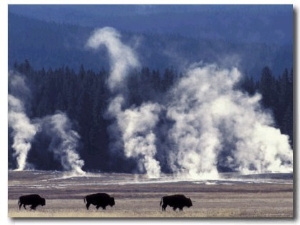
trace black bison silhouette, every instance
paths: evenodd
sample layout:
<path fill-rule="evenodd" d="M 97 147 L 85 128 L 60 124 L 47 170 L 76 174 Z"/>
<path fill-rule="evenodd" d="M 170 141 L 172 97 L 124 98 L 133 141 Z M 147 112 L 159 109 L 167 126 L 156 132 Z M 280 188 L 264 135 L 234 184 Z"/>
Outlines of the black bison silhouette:
<path fill-rule="evenodd" d="M 24 209 L 26 209 L 26 205 L 31 205 L 30 209 L 36 210 L 36 207 L 39 205 L 43 206 L 46 205 L 46 201 L 45 198 L 40 197 L 38 194 L 32 194 L 28 195 L 24 195 L 19 197 L 18 206 L 19 204 L 19 211 L 21 208 L 23 204 Z"/>
<path fill-rule="evenodd" d="M 90 204 L 96 205 L 97 210 L 101 207 L 102 207 L 104 211 L 106 208 L 106 206 L 110 205 L 112 208 L 115 204 L 114 198 L 109 195 L 105 193 L 95 193 L 97 194 L 93 194 L 85 196 L 84 201 L 86 203 L 86 207 L 88 211 Z"/>
<path fill-rule="evenodd" d="M 174 212 L 178 207 L 181 212 L 186 205 L 186 207 L 190 207 L 192 206 L 192 202 L 190 198 L 187 198 L 183 195 L 178 194 L 176 195 L 165 196 L 161 198 L 160 206 L 162 206 L 162 211 L 165 211 L 167 206 L 173 207 L 173 208 Z"/>

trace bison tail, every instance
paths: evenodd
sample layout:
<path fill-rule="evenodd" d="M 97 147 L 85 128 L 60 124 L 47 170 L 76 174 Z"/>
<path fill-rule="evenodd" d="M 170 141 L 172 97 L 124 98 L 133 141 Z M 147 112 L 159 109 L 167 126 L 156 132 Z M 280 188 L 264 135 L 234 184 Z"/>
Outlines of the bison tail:
<path fill-rule="evenodd" d="M 84 203 L 86 203 L 86 197 L 84 197 Z"/>
<path fill-rule="evenodd" d="M 20 198 L 18 201 L 19 210 L 20 209 L 22 204 L 21 203 Z"/>

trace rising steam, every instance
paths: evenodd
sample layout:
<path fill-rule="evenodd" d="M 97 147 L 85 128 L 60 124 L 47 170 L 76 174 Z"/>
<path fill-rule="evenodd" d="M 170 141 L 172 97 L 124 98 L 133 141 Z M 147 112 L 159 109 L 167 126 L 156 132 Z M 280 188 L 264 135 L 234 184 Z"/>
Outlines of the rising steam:
<path fill-rule="evenodd" d="M 235 88 L 241 77 L 240 73 L 236 68 L 230 69 L 221 69 L 214 65 L 208 65 L 191 68 L 174 86 L 162 102 L 167 102 L 164 106 L 152 102 L 143 103 L 140 107 L 126 106 L 126 78 L 129 71 L 139 65 L 138 59 L 131 48 L 122 44 L 120 40 L 121 36 L 115 29 L 106 27 L 95 31 L 86 43 L 88 47 L 96 49 L 103 45 L 108 49 L 111 63 L 111 73 L 107 83 L 113 97 L 106 112 L 116 121 L 110 128 L 111 134 L 116 140 L 120 141 L 126 157 L 136 158 L 140 172 L 146 172 L 149 177 L 159 177 L 161 173 L 160 163 L 156 158 L 157 151 L 156 144 L 157 140 L 155 132 L 159 121 L 159 116 L 166 115 L 166 120 L 174 121 L 159 131 L 164 135 L 165 143 L 160 145 L 165 149 L 169 148 L 167 152 L 168 166 L 175 175 L 189 177 L 193 179 L 204 178 L 218 178 L 218 168 L 222 167 L 245 173 L 252 172 L 291 172 L 293 168 L 293 153 L 289 143 L 288 136 L 281 134 L 279 130 L 274 128 L 272 116 L 260 107 L 261 94 L 257 94 L 253 96 L 243 93 Z"/>
<path fill-rule="evenodd" d="M 279 129 L 274 128 L 273 117 L 260 106 L 261 94 L 251 96 L 238 90 L 236 87 L 242 76 L 237 68 L 229 69 L 220 68 L 214 64 L 197 66 L 189 69 L 186 74 L 171 88 L 168 94 L 160 99 L 165 105 L 146 101 L 139 106 L 129 106 L 126 98 L 128 73 L 139 66 L 139 62 L 133 50 L 121 42 L 121 36 L 115 29 L 106 27 L 95 31 L 87 42 L 87 46 L 94 49 L 105 46 L 109 53 L 111 69 L 107 84 L 112 96 L 106 113 L 113 121 L 109 131 L 111 136 L 120 146 L 112 145 L 111 152 L 122 149 L 124 157 L 136 159 L 139 172 L 146 173 L 149 178 L 157 178 L 161 176 L 161 163 L 158 159 L 165 158 L 169 169 L 177 176 L 194 179 L 205 178 L 213 179 L 219 176 L 219 168 L 225 168 L 243 173 L 256 172 L 260 173 L 277 172 L 293 172 L 293 152 L 289 144 L 289 136 L 281 134 Z M 48 150 L 54 154 L 56 160 L 59 160 L 64 170 L 77 175 L 81 175 L 85 173 L 82 169 L 84 162 L 77 153 L 78 143 L 80 138 L 77 132 L 72 129 L 72 125 L 66 114 L 61 112 L 41 118 L 34 119 L 34 124 L 26 114 L 26 104 L 30 95 L 30 91 L 23 77 L 14 73 L 9 73 L 8 118 L 8 126 L 12 131 L 14 156 L 17 162 L 17 171 L 26 169 L 27 155 L 31 148 L 31 144 L 37 132 L 45 133 L 51 140 Z M 157 145 L 164 149 L 158 152 L 156 143 L 160 142 L 156 132 L 164 136 L 164 142 Z M 162 118 L 169 123 L 160 123 Z M 158 156 L 163 153 L 165 157 Z"/>
<path fill-rule="evenodd" d="M 109 107 L 108 112 L 116 117 L 118 127 L 121 131 L 122 135 L 122 139 L 124 143 L 124 149 L 126 157 L 132 157 L 138 159 L 139 168 L 140 172 L 145 170 L 149 178 L 159 178 L 161 170 L 159 163 L 155 158 L 156 151 L 156 147 L 155 143 L 156 139 L 155 133 L 153 131 L 158 121 L 158 116 L 161 107 L 157 104 L 150 103 L 146 103 L 137 108 L 131 108 L 121 111 L 121 106 L 122 98 L 118 97 L 111 102 Z"/>
<path fill-rule="evenodd" d="M 51 138 L 51 143 L 49 147 L 49 150 L 54 153 L 57 159 L 59 159 L 64 170 L 71 172 L 76 175 L 84 174 L 81 167 L 85 164 L 80 158 L 76 151 L 78 143 L 79 137 L 78 133 L 77 133 L 71 129 L 71 124 L 68 118 L 65 114 L 60 112 L 50 116 L 47 116 L 41 119 L 36 118 L 33 122 L 27 117 L 24 102 L 29 99 L 30 91 L 23 77 L 14 73 L 9 73 L 9 92 L 12 93 L 8 95 L 8 125 L 12 130 L 14 155 L 17 161 L 17 170 L 22 170 L 26 169 L 26 162 L 28 153 L 31 148 L 31 143 L 34 139 L 35 135 L 39 132 L 47 133 Z"/>
<path fill-rule="evenodd" d="M 223 166 L 231 169 L 235 171 L 246 172 L 252 171 L 263 172 L 288 172 L 292 171 L 293 159 L 293 154 L 288 142 L 288 136 L 281 134 L 279 130 L 272 127 L 273 123 L 272 117 L 268 114 L 262 111 L 260 104 L 261 97 L 258 93 L 252 97 L 235 89 L 235 87 L 241 76 L 238 70 L 235 68 L 231 70 L 219 69 L 214 64 L 202 67 L 196 68 L 190 70 L 185 77 L 180 80 L 177 86 L 173 88 L 171 102 L 167 110 L 167 116 L 175 122 L 174 126 L 169 130 L 169 138 L 174 147 L 174 151 L 169 154 L 169 165 L 175 173 L 179 173 L 188 174 L 191 178 L 208 177 L 216 177 L 218 174 L 217 166 Z"/>
<path fill-rule="evenodd" d="M 126 105 L 125 93 L 126 91 L 126 78 L 130 70 L 139 66 L 139 62 L 132 49 L 124 44 L 120 41 L 121 35 L 113 28 L 106 27 L 95 31 L 89 39 L 86 45 L 91 48 L 96 49 L 103 45 L 107 48 L 110 56 L 111 72 L 108 81 L 108 86 L 113 95 L 115 95 L 109 105 L 108 112 L 109 116 L 115 119 L 115 122 L 110 129 L 111 135 L 116 137 L 121 132 L 123 149 L 126 157 L 132 157 L 138 159 L 139 169 L 142 172 L 146 171 L 149 178 L 160 177 L 160 167 L 159 162 L 155 159 L 156 149 L 155 143 L 156 137 L 153 131 L 158 120 L 158 114 L 160 111 L 160 106 L 157 104 L 149 103 L 145 103 L 139 107 L 132 107 L 125 110 L 123 109 Z"/>
<path fill-rule="evenodd" d="M 109 55 L 110 57 L 111 71 L 110 75 L 108 79 L 108 85 L 111 91 L 111 92 L 123 90 L 126 85 L 125 83 L 127 74 L 128 74 L 129 70 L 138 66 L 139 66 L 139 62 L 135 54 L 131 48 L 125 45 L 120 41 L 121 36 L 115 29 L 108 27 L 103 28 L 95 30 L 87 42 L 87 46 L 91 48 L 96 49 L 103 45 L 108 49 Z"/>
<path fill-rule="evenodd" d="M 22 102 L 18 99 L 12 96 L 13 95 L 8 95 L 8 124 L 11 129 L 12 127 L 13 143 L 12 147 L 14 150 L 14 155 L 17 161 L 17 170 L 24 170 L 26 166 L 26 161 L 28 153 L 31 148 L 31 143 L 37 131 L 36 126 L 33 125 L 30 120 L 26 115 Z"/>
<path fill-rule="evenodd" d="M 37 131 L 36 126 L 32 124 L 29 118 L 27 117 L 25 108 L 22 102 L 19 98 L 27 96 L 29 90 L 26 85 L 24 79 L 15 73 L 9 72 L 9 88 L 10 92 L 16 95 L 8 94 L 8 125 L 12 130 L 13 139 L 13 143 L 12 147 L 14 151 L 14 157 L 16 157 L 17 165 L 17 170 L 24 170 L 26 167 L 26 161 L 28 153 L 31 148 L 31 143 Z"/>
<path fill-rule="evenodd" d="M 51 152 L 53 152 L 56 159 L 59 160 L 64 170 L 73 173 L 73 175 L 82 175 L 85 173 L 82 169 L 84 162 L 80 157 L 77 152 L 78 142 L 80 137 L 79 137 L 78 133 L 71 129 L 71 123 L 65 113 L 57 112 L 56 114 L 49 116 L 44 117 L 40 122 L 40 125 L 43 132 L 46 132 L 49 137 L 51 137 L 51 142 L 48 149 Z"/>

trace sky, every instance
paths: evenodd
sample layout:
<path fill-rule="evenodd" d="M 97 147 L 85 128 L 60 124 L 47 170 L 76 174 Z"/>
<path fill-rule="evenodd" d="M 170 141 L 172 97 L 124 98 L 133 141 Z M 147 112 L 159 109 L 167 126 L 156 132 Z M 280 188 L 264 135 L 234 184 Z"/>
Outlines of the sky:
<path fill-rule="evenodd" d="M 1 20 L 0 18 L 1 36 L 0 47 L 1 51 L 0 55 L 1 61 L 1 70 L 2 74 L 0 82 L 1 87 L 0 90 L 0 102 L 1 108 L 0 112 L 1 124 L 1 149 L 6 152 L 5 156 L 1 158 L 1 190 L 1 199 L 4 199 L 5 204 L 1 204 L 1 211 L 0 218 L 1 224 L 15 224 L 19 225 L 24 224 L 54 224 L 58 225 L 63 224 L 86 224 L 86 221 L 82 220 L 33 220 L 13 221 L 7 218 L 7 138 L 7 111 L 8 113 L 7 104 L 7 76 L 8 72 L 7 53 L 7 4 L 73 4 L 75 3 L 80 4 L 99 4 L 99 1 L 94 0 L 80 1 L 75 2 L 73 1 L 61 1 L 55 0 L 51 1 L 37 0 L 30 1 L 12 0 L 3 0 L 0 4 L 0 10 Z M 209 4 L 294 4 L 296 15 L 295 36 L 295 40 L 297 39 L 299 32 L 299 24 L 298 20 L 299 16 L 299 1 L 279 1 L 275 0 L 261 1 L 254 0 L 250 1 L 221 1 L 211 0 Z M 170 4 L 175 3 L 168 1 L 149 0 L 135 1 L 111 1 L 103 0 L 101 4 Z M 276 224 L 298 223 L 298 220 L 288 221 L 279 220 L 275 221 L 260 220 L 258 221 L 252 220 L 250 221 L 241 221 L 246 224 Z M 100 224 L 114 224 L 118 223 L 125 224 L 140 224 L 141 221 L 137 220 L 132 221 L 128 220 L 124 221 L 124 220 L 113 221 L 109 220 L 103 220 Z M 222 220 L 214 221 L 205 221 L 201 220 L 201 224 L 240 224 L 241 220 L 227 221 Z M 179 4 L 207 4 L 207 1 L 184 1 L 180 0 L 175 2 Z M 87 224 L 99 224 L 99 220 L 89 220 Z M 184 221 L 175 221 L 168 220 L 163 222 L 168 224 Z M 296 92 L 295 97 L 298 103 L 299 95 L 299 91 L 295 88 Z M 297 178 L 299 173 L 299 163 L 295 163 L 297 174 Z M 297 56 L 299 51 L 299 46 L 297 43 L 295 51 Z M 188 223 L 200 223 L 196 220 L 189 220 Z M 152 224 L 158 221 L 148 221 L 144 220 L 144 222 Z M 294 154 L 296 158 L 297 162 L 299 162 L 299 154 Z M 297 193 L 297 205 L 299 205 L 299 193 Z M 297 117 L 296 123 L 297 122 L 296 126 L 299 127 L 299 121 Z M 299 85 L 299 79 L 296 79 L 297 83 L 297 88 Z M 299 111 L 299 104 L 297 104 L 297 114 Z M 299 68 L 295 68 L 296 74 L 297 74 Z M 299 62 L 299 57 L 296 58 L 297 62 Z M 299 134 L 298 136 L 297 143 L 299 143 Z M 296 66 L 298 63 L 294 63 Z"/>

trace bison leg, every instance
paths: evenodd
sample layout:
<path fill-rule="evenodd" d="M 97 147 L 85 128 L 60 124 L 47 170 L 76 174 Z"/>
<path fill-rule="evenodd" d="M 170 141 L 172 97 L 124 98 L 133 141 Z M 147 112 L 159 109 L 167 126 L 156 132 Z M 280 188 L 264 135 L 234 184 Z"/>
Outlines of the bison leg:
<path fill-rule="evenodd" d="M 162 211 L 166 211 L 166 209 L 167 205 L 163 204 L 162 207 Z"/>
<path fill-rule="evenodd" d="M 96 207 L 97 211 L 100 207 L 100 205 L 97 205 Z"/>
<path fill-rule="evenodd" d="M 29 207 L 33 210 L 36 210 L 37 205 L 31 205 L 31 207 Z"/>
<path fill-rule="evenodd" d="M 19 205 L 19 211 L 21 209 L 22 205 L 22 203 L 17 204 Z"/>
<path fill-rule="evenodd" d="M 179 210 L 182 211 L 183 211 L 183 207 L 180 207 Z"/>
<path fill-rule="evenodd" d="M 23 204 L 23 208 L 26 210 L 27 210 L 26 206 L 27 205 Z"/>
<path fill-rule="evenodd" d="M 86 206 L 87 210 L 89 210 L 90 203 L 88 202 L 87 201 Z"/>
<path fill-rule="evenodd" d="M 177 207 L 173 207 L 173 210 L 176 211 Z"/>
<path fill-rule="evenodd" d="M 106 206 L 102 206 L 103 210 L 106 210 Z"/>

